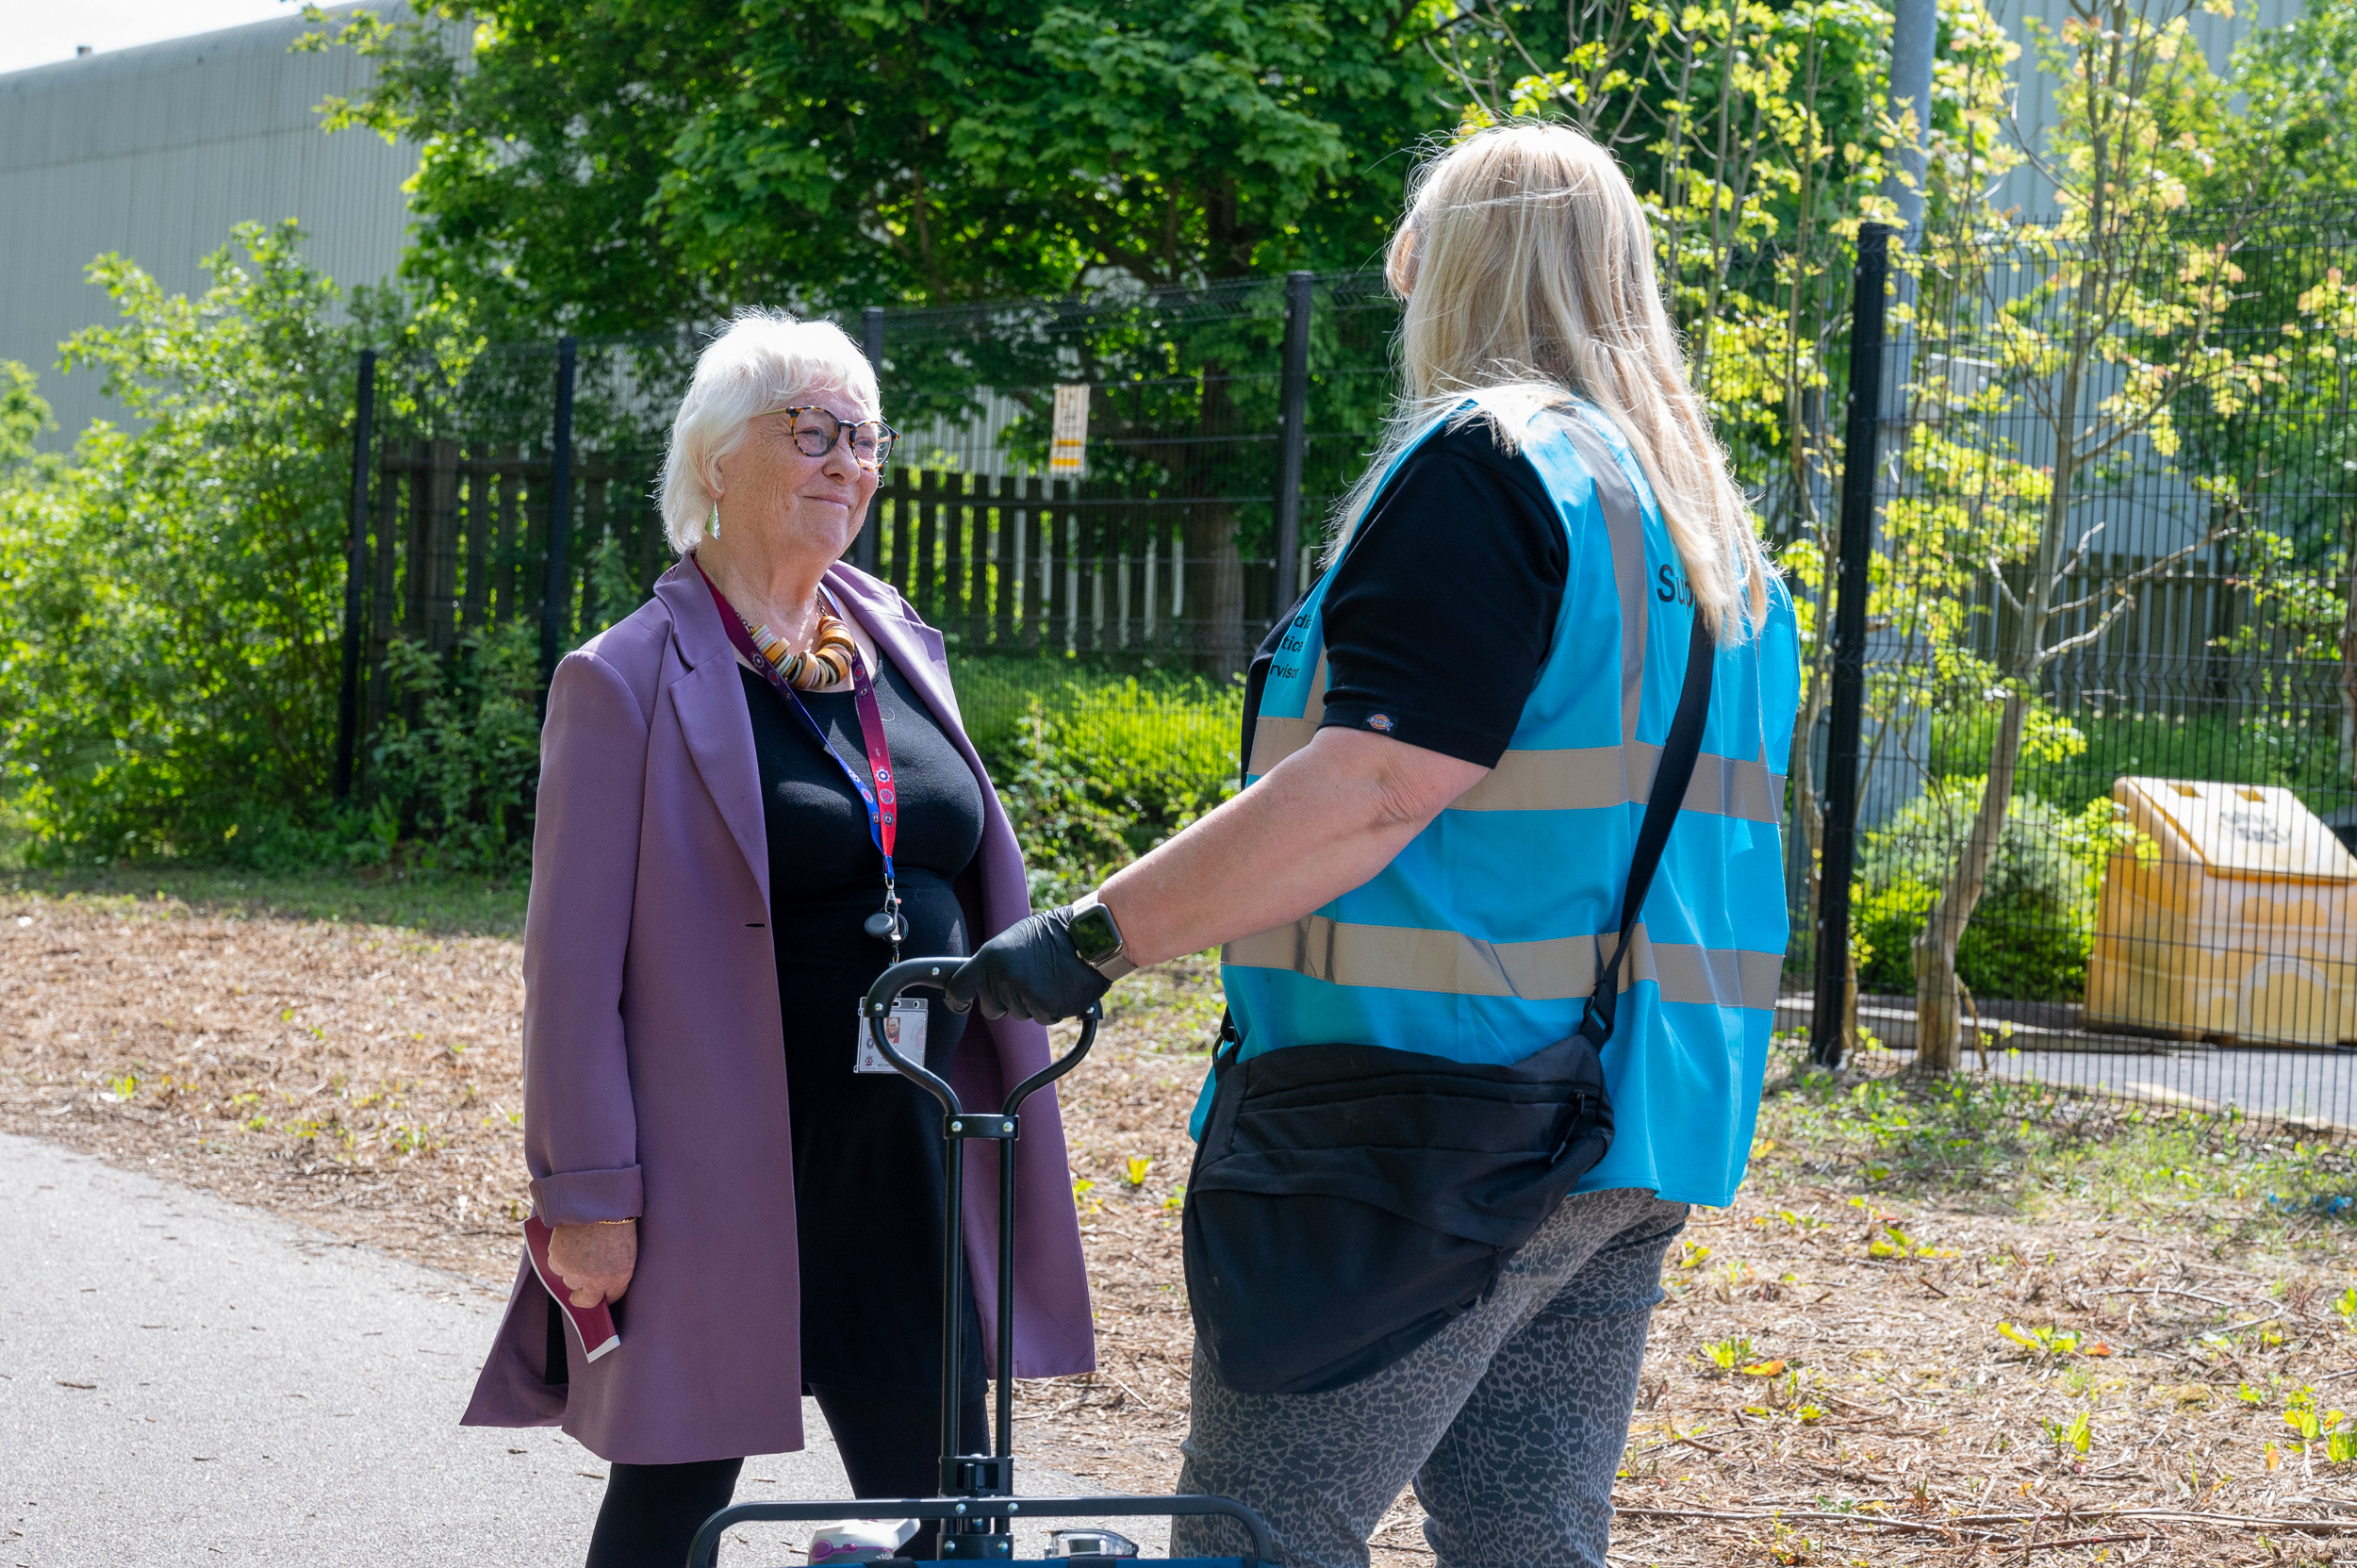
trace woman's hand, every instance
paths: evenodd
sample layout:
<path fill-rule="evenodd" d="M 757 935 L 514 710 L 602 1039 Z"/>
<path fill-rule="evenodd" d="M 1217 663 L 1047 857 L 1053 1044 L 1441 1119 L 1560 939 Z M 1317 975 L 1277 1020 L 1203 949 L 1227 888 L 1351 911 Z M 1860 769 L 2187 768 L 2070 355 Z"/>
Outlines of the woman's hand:
<path fill-rule="evenodd" d="M 958 1012 L 979 1004 L 985 1018 L 997 1019 L 1011 1014 L 1047 1024 L 1079 1015 L 1104 994 L 1110 982 L 1080 957 L 1070 934 L 1071 905 L 1031 915 L 991 939 L 953 973 L 945 990 L 946 1000 Z"/>
<path fill-rule="evenodd" d="M 634 1275 L 637 1248 L 635 1220 L 622 1223 L 562 1225 L 553 1228 L 549 1246 L 550 1263 L 567 1287 L 573 1306 L 586 1308 L 622 1297 Z"/>

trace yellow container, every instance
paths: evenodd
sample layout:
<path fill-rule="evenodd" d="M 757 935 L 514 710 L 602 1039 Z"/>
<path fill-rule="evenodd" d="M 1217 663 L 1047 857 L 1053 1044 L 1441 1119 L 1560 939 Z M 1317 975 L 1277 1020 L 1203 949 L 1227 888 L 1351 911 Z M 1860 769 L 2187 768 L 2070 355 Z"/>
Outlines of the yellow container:
<path fill-rule="evenodd" d="M 2290 790 L 2275 787 L 2126 776 L 2115 784 L 2114 801 L 2124 823 L 2151 840 L 2158 853 L 2116 852 L 2106 865 L 2087 979 L 2085 1015 L 2089 1026 L 2120 1025 L 2192 1037 L 2320 1045 L 2357 1039 L 2357 861 Z"/>

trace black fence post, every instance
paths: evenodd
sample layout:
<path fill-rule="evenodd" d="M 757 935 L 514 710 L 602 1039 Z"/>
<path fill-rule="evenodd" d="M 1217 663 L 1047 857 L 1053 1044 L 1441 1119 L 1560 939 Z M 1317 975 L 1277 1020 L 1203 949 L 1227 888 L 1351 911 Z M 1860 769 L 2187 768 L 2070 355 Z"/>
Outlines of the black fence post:
<path fill-rule="evenodd" d="M 1271 619 L 1285 614 L 1299 593 L 1300 517 L 1305 459 L 1310 316 L 1313 308 L 1315 273 L 1298 270 L 1288 272 L 1286 283 L 1286 324 L 1282 367 L 1280 470 L 1276 499 L 1277 545 Z"/>
<path fill-rule="evenodd" d="M 1833 657 L 1816 935 L 1816 970 L 1811 1057 L 1818 1065 L 1835 1068 L 1841 1065 L 1848 1007 L 1852 879 L 1854 870 L 1864 695 L 1866 619 L 1881 421 L 1888 226 L 1869 223 L 1860 225 L 1855 271 L 1833 629 Z"/>
<path fill-rule="evenodd" d="M 577 339 L 568 335 L 558 341 L 558 367 L 552 461 L 550 527 L 541 632 L 541 679 L 544 691 L 562 653 L 570 617 L 567 553 L 572 474 L 572 423 L 577 358 Z"/>
<path fill-rule="evenodd" d="M 877 570 L 883 488 L 880 482 L 865 522 L 853 542 L 850 558 L 855 567 L 873 575 Z M 881 401 L 885 312 L 882 306 L 865 307 L 863 318 L 863 351 L 879 381 L 879 395 Z"/>
<path fill-rule="evenodd" d="M 363 349 L 358 361 L 355 394 L 351 499 L 334 789 L 338 801 L 349 800 L 354 784 L 357 737 L 360 665 L 362 656 L 368 522 L 370 508 L 370 471 L 373 458 L 372 427 L 376 351 Z"/>

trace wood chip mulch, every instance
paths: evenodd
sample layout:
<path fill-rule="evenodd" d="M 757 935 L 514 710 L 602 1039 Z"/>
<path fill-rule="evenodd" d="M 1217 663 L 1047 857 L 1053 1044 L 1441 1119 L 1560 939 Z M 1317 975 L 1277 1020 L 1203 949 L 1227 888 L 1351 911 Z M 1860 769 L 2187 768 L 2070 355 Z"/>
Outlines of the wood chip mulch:
<path fill-rule="evenodd" d="M 2070 1193 L 1900 1201 L 1813 1150 L 1770 1147 L 1733 1209 L 1698 1213 L 1670 1268 L 1620 1489 L 1615 1564 L 1868 1565 L 2357 1561 L 2357 1460 L 2334 1461 L 2329 1433 L 2357 1405 L 2357 1227 L 2327 1218 L 2250 1233 L 2190 1222 L 2182 1208 L 2110 1216 Z M 513 940 L 209 912 L 167 900 L 0 897 L 0 1130 L 53 1140 L 505 1290 L 524 1200 L 518 1067 L 519 949 Z M 1185 1428 L 1190 1341 L 1177 1214 L 1192 1147 L 1184 1133 L 1220 1005 L 1214 974 L 1180 966 L 1125 982 L 1099 1044 L 1062 1097 L 1099 1323 L 1099 1371 L 1025 1385 L 1017 1426 L 1028 1457 L 1116 1489 L 1168 1490 Z M 1430 1562 L 1411 1494 L 1388 1515 L 1373 1544 L 1379 1568 Z"/>

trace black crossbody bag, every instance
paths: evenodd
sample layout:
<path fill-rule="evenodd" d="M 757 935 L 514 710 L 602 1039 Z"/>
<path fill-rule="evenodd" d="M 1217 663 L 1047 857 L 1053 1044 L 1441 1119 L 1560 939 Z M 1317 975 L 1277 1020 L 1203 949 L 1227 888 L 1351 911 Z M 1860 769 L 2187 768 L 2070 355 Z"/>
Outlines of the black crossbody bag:
<path fill-rule="evenodd" d="M 1294 1045 L 1241 1062 L 1233 1019 L 1224 1020 L 1213 1061 L 1215 1087 L 1187 1190 L 1183 1225 L 1185 1276 L 1202 1354 L 1222 1385 L 1245 1394 L 1314 1394 L 1352 1384 L 1399 1361 L 1489 1293 L 1508 1254 L 1526 1242 L 1608 1147 L 1613 1130 L 1599 1049 L 1612 1034 L 1622 963 L 1696 763 L 1712 685 L 1713 641 L 1697 612 L 1676 713 L 1648 796 L 1624 896 L 1618 941 L 1574 1034 L 1510 1066 L 1469 1065 L 1426 1054 L 1350 1044 Z"/>

